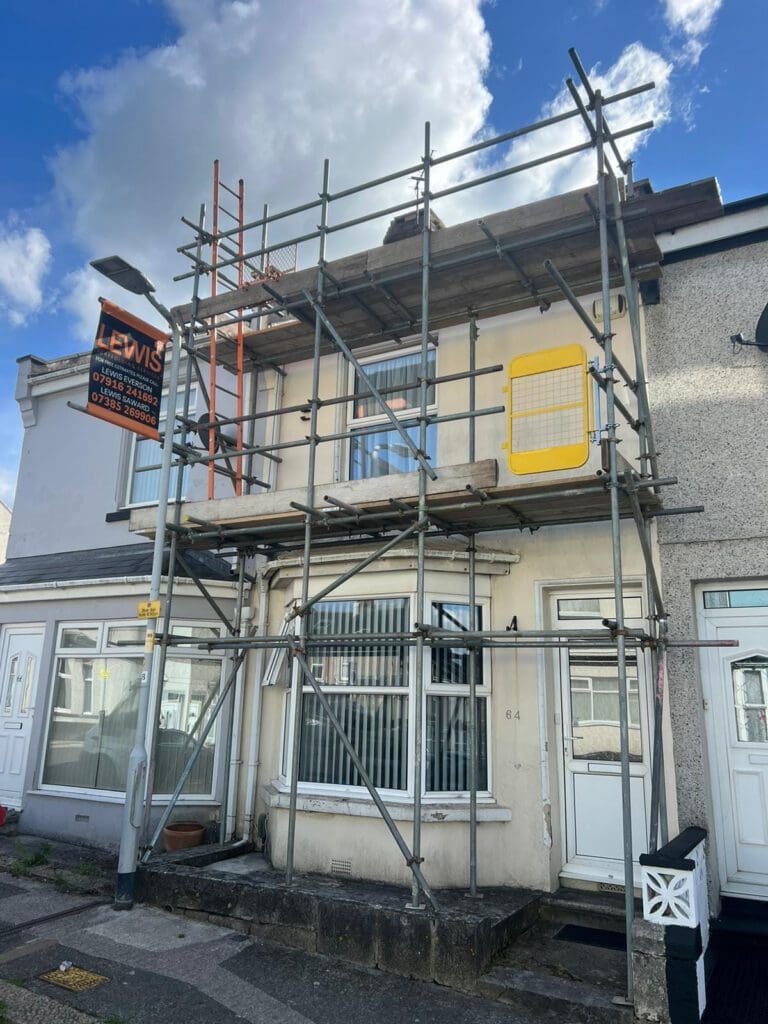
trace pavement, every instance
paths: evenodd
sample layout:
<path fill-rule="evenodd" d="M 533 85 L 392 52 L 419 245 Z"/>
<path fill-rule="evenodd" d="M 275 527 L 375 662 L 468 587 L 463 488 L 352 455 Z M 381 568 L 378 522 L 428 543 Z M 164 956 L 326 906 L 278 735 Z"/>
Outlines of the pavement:
<path fill-rule="evenodd" d="M 0 871 L 0 1024 L 161 1024 L 178 1021 L 188 1024 L 340 1024 L 365 1024 L 384 1019 L 390 1024 L 533 1024 L 502 1005 L 434 985 L 417 982 L 281 946 L 143 906 L 117 913 L 105 895 L 66 891 L 62 885 Z M 64 978 L 78 968 L 102 977 L 94 988 L 70 992 L 40 977 L 52 971 Z M 73 964 L 69 971 L 59 971 L 60 964 Z"/>

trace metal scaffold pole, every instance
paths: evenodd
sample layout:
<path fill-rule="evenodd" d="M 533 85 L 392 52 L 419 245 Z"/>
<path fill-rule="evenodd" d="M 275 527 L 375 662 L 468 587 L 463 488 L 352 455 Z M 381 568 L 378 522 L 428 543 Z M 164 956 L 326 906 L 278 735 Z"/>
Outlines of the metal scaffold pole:
<path fill-rule="evenodd" d="M 302 606 L 307 610 L 299 618 L 299 640 L 303 649 L 308 629 L 308 607 L 310 582 L 314 515 L 313 511 L 314 499 L 318 425 L 321 347 L 323 327 L 320 310 L 323 298 L 324 280 L 323 267 L 325 262 L 329 183 L 329 162 L 326 158 L 323 167 L 318 265 L 316 284 L 318 308 L 315 313 L 312 373 L 312 395 L 310 403 L 310 415 L 306 497 L 307 512 L 305 516 L 301 600 Z M 297 801 L 300 766 L 304 672 L 299 662 L 295 661 L 293 671 L 293 706 L 291 736 L 292 744 L 289 814 L 287 841 L 285 878 L 288 885 L 293 882 Z"/>
<path fill-rule="evenodd" d="M 424 461 L 427 457 L 427 428 L 429 344 L 430 253 L 431 249 L 430 216 L 431 125 L 425 122 L 424 141 L 421 223 L 422 250 L 421 263 L 421 328 L 419 402 L 419 448 L 422 458 L 419 463 L 418 476 L 418 520 L 425 525 L 427 513 L 426 495 L 428 474 Z M 413 718 L 414 746 L 413 790 L 414 794 L 412 855 L 414 864 L 420 868 L 423 861 L 421 854 L 422 790 L 425 783 L 423 758 L 425 637 L 420 630 L 416 644 Z M 416 623 L 425 623 L 425 530 L 423 524 L 417 535 L 417 557 L 415 613 Z M 414 873 L 410 908 L 416 910 L 422 908 L 418 878 Z"/>
<path fill-rule="evenodd" d="M 469 896 L 478 897 L 477 815 L 478 759 L 477 699 L 476 695 L 478 654 L 482 658 L 482 646 L 469 647 L 468 657 L 469 706 L 468 711 L 469 747 Z M 468 629 L 481 629 L 476 613 L 476 537 L 473 533 L 468 540 L 468 592 L 469 608 Z M 475 387 L 476 351 L 478 332 L 476 317 L 471 316 L 469 330 L 469 412 L 475 409 Z M 471 418 L 468 422 L 469 441 L 468 450 L 469 463 L 474 463 L 476 456 L 475 420 Z"/>
<path fill-rule="evenodd" d="M 597 90 L 594 100 L 598 186 L 598 201 L 605 365 L 604 371 L 607 412 L 606 434 L 608 445 L 612 551 L 615 610 L 619 714 L 622 811 L 622 829 L 624 872 L 626 942 L 626 1004 L 634 1004 L 633 940 L 632 932 L 634 916 L 634 877 L 629 746 L 629 715 L 627 681 L 621 527 L 617 446 L 613 344 L 610 303 L 611 299 L 609 253 L 607 196 L 607 176 L 604 151 L 605 127 L 603 119 L 601 94 Z"/>

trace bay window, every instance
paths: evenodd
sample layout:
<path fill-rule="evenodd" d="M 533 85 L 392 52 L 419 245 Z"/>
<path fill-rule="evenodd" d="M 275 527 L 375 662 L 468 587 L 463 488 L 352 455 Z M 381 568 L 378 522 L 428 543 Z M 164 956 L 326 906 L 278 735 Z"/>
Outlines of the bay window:
<path fill-rule="evenodd" d="M 412 710 L 414 695 L 415 649 L 375 635 L 411 632 L 413 628 L 409 596 L 319 601 L 309 614 L 309 636 L 373 637 L 365 647 L 347 642 L 308 645 L 308 664 L 376 788 L 411 795 L 417 782 L 413 772 Z M 488 791 L 488 731 L 489 673 L 482 650 L 443 646 L 425 650 L 423 791 L 429 794 L 466 793 L 469 787 L 469 658 L 474 657 L 477 689 L 477 790 Z M 305 787 L 363 787 L 362 780 L 310 685 L 303 686 L 299 782 Z M 431 601 L 432 624 L 446 630 L 482 629 L 483 607 L 477 605 L 471 628 L 468 604 L 454 601 Z M 288 780 L 291 700 L 288 692 L 284 706 L 282 775 Z"/>
<path fill-rule="evenodd" d="M 353 404 L 351 429 L 349 478 L 353 480 L 384 476 L 411 471 L 417 468 L 412 452 L 373 396 L 364 397 L 369 390 L 359 374 L 355 373 L 353 392 L 357 397 Z M 366 375 L 383 395 L 388 407 L 401 422 L 409 437 L 418 448 L 420 432 L 417 419 L 420 403 L 420 384 L 421 352 L 415 351 L 365 363 L 364 368 Z M 428 424 L 426 451 L 436 465 L 437 424 Z M 427 394 L 428 414 L 436 413 L 435 385 L 429 385 Z M 436 368 L 436 352 L 432 347 L 428 353 L 428 377 L 434 377 Z"/>
<path fill-rule="evenodd" d="M 139 685 L 144 666 L 145 625 L 141 623 L 92 623 L 60 625 L 54 661 L 51 707 L 42 774 L 42 785 L 111 792 L 124 792 L 129 754 L 134 742 Z M 195 657 L 168 655 L 157 726 L 154 790 L 159 795 L 172 793 L 219 691 L 222 674 L 222 657 L 195 653 Z M 213 793 L 216 730 L 214 724 L 183 793 L 209 796 Z M 174 625 L 174 632 L 206 630 L 205 636 L 218 635 L 218 627 Z"/>

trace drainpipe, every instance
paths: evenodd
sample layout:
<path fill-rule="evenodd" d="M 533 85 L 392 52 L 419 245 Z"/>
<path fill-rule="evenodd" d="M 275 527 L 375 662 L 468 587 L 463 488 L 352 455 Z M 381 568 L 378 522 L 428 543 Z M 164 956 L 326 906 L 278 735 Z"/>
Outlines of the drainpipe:
<path fill-rule="evenodd" d="M 225 799 L 221 809 L 222 825 L 220 837 L 222 842 L 227 842 L 232 838 L 236 824 L 236 814 L 241 761 L 242 737 L 242 718 L 244 691 L 244 681 L 247 673 L 248 657 L 242 663 L 236 677 L 229 737 L 229 757 L 227 767 L 229 774 Z M 243 629 L 243 623 L 250 618 L 250 606 L 245 604 L 244 586 L 238 586 L 238 600 L 240 604 L 237 621 L 240 634 Z M 244 561 L 241 561 L 240 572 L 244 575 L 245 570 Z"/>
<path fill-rule="evenodd" d="M 249 724 L 249 741 L 244 814 L 243 839 L 252 839 L 255 831 L 255 816 L 256 790 L 260 751 L 260 739 L 262 696 L 262 682 L 266 652 L 265 647 L 258 647 L 255 652 L 252 676 L 254 689 Z M 257 636 L 266 636 L 267 626 L 269 591 L 269 576 L 261 566 L 257 570 L 258 615 Z"/>

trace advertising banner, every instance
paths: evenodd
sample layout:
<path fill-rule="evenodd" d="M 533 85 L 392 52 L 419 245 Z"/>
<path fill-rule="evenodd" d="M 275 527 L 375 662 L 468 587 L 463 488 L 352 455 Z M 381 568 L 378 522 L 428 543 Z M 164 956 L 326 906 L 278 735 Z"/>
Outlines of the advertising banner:
<path fill-rule="evenodd" d="M 158 440 L 165 355 L 168 335 L 106 300 L 101 299 L 101 315 L 90 363 L 87 411 L 97 417 L 146 437 Z"/>

